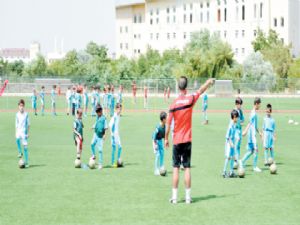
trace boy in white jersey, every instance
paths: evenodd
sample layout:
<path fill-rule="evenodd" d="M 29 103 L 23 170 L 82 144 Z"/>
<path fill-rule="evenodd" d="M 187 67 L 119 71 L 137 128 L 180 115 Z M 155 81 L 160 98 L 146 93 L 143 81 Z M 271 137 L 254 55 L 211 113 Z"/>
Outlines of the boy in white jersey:
<path fill-rule="evenodd" d="M 264 117 L 263 130 L 263 139 L 264 155 L 265 163 L 264 161 L 265 166 L 268 166 L 269 165 L 268 160 L 268 154 L 270 151 L 270 156 L 274 162 L 274 142 L 276 138 L 275 133 L 275 122 L 271 115 L 272 111 L 272 106 L 271 104 L 267 104 L 266 114 L 267 114 L 265 118 Z"/>
<path fill-rule="evenodd" d="M 111 162 L 112 166 L 116 168 L 119 165 L 116 163 L 119 162 L 121 158 L 121 154 L 122 150 L 121 142 L 119 134 L 119 130 L 120 114 L 122 109 L 122 105 L 119 103 L 117 103 L 115 109 L 116 107 L 116 110 L 113 116 L 110 121 L 109 125 L 111 133 L 112 154 L 112 157 Z M 118 147 L 118 149 L 117 162 L 115 162 L 115 155 L 116 147 Z"/>
<path fill-rule="evenodd" d="M 29 127 L 30 126 L 29 121 L 29 117 L 27 111 L 26 113 L 24 109 L 25 105 L 25 101 L 22 99 L 18 102 L 19 110 L 16 114 L 16 119 L 15 123 L 16 131 L 16 141 L 19 155 L 17 156 L 21 159 L 23 155 L 22 151 L 21 146 L 22 143 L 24 150 L 24 155 L 25 167 L 27 168 L 29 167 L 28 158 L 28 147 Z"/>

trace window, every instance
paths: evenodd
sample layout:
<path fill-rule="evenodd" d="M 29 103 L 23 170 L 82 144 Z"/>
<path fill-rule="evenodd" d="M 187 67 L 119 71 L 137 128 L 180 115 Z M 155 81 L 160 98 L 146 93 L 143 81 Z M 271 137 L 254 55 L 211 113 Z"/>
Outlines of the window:
<path fill-rule="evenodd" d="M 123 49 L 123 45 L 124 44 L 120 43 L 120 49 Z"/>
<path fill-rule="evenodd" d="M 157 16 L 156 20 L 156 24 L 160 23 L 159 22 L 159 18 Z"/>
<path fill-rule="evenodd" d="M 221 13 L 220 9 L 218 9 L 217 14 L 217 21 L 220 22 L 221 20 Z"/>
<path fill-rule="evenodd" d="M 156 13 L 158 16 L 159 14 L 159 8 L 157 8 Z"/>
<path fill-rule="evenodd" d="M 274 18 L 274 27 L 277 27 L 277 18 Z"/>
<path fill-rule="evenodd" d="M 170 33 L 167 33 L 167 38 L 169 41 L 170 37 Z"/>
<path fill-rule="evenodd" d="M 237 29 L 235 32 L 235 38 L 238 38 L 239 31 Z"/>
<path fill-rule="evenodd" d="M 141 39 L 141 34 L 138 34 L 138 39 Z"/>
<path fill-rule="evenodd" d="M 242 48 L 242 55 L 245 55 L 245 48 Z"/>
<path fill-rule="evenodd" d="M 257 35 L 257 31 L 255 29 L 254 31 L 254 37 L 258 36 Z"/>
<path fill-rule="evenodd" d="M 258 5 L 254 4 L 254 18 L 258 17 L 257 16 L 257 6 Z"/>
<path fill-rule="evenodd" d="M 210 6 L 210 3 L 208 1 L 207 3 L 207 8 L 211 7 Z"/>
<path fill-rule="evenodd" d="M 137 50 L 135 48 L 134 51 L 135 55 L 137 52 Z"/>
<path fill-rule="evenodd" d="M 260 3 L 260 18 L 263 18 L 263 3 Z"/>
<path fill-rule="evenodd" d="M 244 22 L 245 18 L 245 5 L 243 5 L 242 8 L 242 19 Z"/>
<path fill-rule="evenodd" d="M 227 19 L 227 9 L 225 7 L 224 12 L 224 20 L 226 23 Z"/>
<path fill-rule="evenodd" d="M 122 25 L 120 28 L 120 33 L 122 33 L 123 29 L 122 30 Z"/>
<path fill-rule="evenodd" d="M 281 41 L 283 45 L 284 43 L 284 38 L 281 38 Z"/>
<path fill-rule="evenodd" d="M 244 39 L 245 35 L 245 30 L 242 30 L 242 36 Z"/>
<path fill-rule="evenodd" d="M 186 23 L 186 14 L 184 14 L 183 22 Z"/>
<path fill-rule="evenodd" d="M 194 22 L 193 21 L 193 16 L 191 12 L 190 17 L 190 23 Z"/>
<path fill-rule="evenodd" d="M 150 33 L 150 39 L 153 40 L 153 33 Z"/>
<path fill-rule="evenodd" d="M 173 19 L 173 23 L 176 23 L 176 16 L 174 14 Z"/>
<path fill-rule="evenodd" d="M 235 48 L 235 54 L 238 55 L 238 48 Z"/>
<path fill-rule="evenodd" d="M 200 8 L 203 8 L 203 3 L 201 1 L 200 6 Z"/>
<path fill-rule="evenodd" d="M 126 43 L 126 48 L 128 51 L 128 43 Z"/>
<path fill-rule="evenodd" d="M 176 13 L 176 6 L 173 7 L 173 12 Z"/>
<path fill-rule="evenodd" d="M 200 15 L 200 22 L 203 23 L 203 12 L 201 12 Z"/>
<path fill-rule="evenodd" d="M 134 15 L 134 23 L 137 23 L 137 15 Z"/>
<path fill-rule="evenodd" d="M 184 32 L 183 37 L 185 40 L 186 38 L 186 32 Z"/>
<path fill-rule="evenodd" d="M 281 17 L 281 27 L 284 27 L 284 19 L 285 18 Z"/>
<path fill-rule="evenodd" d="M 153 23 L 153 19 L 151 17 L 150 21 L 150 25 L 154 24 Z"/>
<path fill-rule="evenodd" d="M 194 9 L 193 8 L 193 3 L 191 3 L 190 6 L 190 10 Z"/>
<path fill-rule="evenodd" d="M 169 14 L 170 10 L 168 7 L 166 10 L 167 14 Z"/>
<path fill-rule="evenodd" d="M 150 15 L 153 16 L 153 9 L 150 10 Z"/>
<path fill-rule="evenodd" d="M 135 40 L 137 36 L 135 35 L 137 34 L 134 34 L 134 38 Z"/>
<path fill-rule="evenodd" d="M 128 33 L 128 27 L 126 25 L 125 30 L 125 32 Z"/>
<path fill-rule="evenodd" d="M 159 37 L 159 33 L 156 34 L 156 38 L 158 41 Z"/>
<path fill-rule="evenodd" d="M 141 50 L 139 48 L 138 51 L 139 55 L 141 52 Z"/>
<path fill-rule="evenodd" d="M 184 11 L 186 11 L 186 4 L 184 4 L 183 7 Z"/>
<path fill-rule="evenodd" d="M 176 33 L 173 33 L 173 39 L 176 39 Z"/>
<path fill-rule="evenodd" d="M 207 23 L 209 23 L 210 19 L 210 15 L 208 10 L 207 12 Z"/>
<path fill-rule="evenodd" d="M 236 6 L 236 21 L 238 21 L 239 13 L 239 8 L 240 7 Z"/>
<path fill-rule="evenodd" d="M 227 31 L 225 29 L 224 34 L 224 38 L 228 37 L 227 36 Z"/>
<path fill-rule="evenodd" d="M 142 23 L 142 15 L 139 15 L 139 23 Z"/>
<path fill-rule="evenodd" d="M 170 23 L 170 18 L 171 17 L 167 16 L 167 23 Z"/>

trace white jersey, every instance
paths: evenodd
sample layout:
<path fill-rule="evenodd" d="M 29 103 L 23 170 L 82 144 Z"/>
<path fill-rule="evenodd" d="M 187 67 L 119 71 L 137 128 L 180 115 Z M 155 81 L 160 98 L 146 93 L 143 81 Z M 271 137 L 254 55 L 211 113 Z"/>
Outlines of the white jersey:
<path fill-rule="evenodd" d="M 111 119 L 109 125 L 110 128 L 113 136 L 118 136 L 119 134 L 119 129 L 120 115 L 119 115 L 116 113 L 114 113 L 114 115 Z"/>
<path fill-rule="evenodd" d="M 71 90 L 67 90 L 66 95 L 66 100 L 69 101 L 71 96 Z"/>
<path fill-rule="evenodd" d="M 25 135 L 27 135 L 29 126 L 30 125 L 29 122 L 29 117 L 27 112 L 22 112 L 24 113 L 18 112 L 16 114 L 16 119 L 15 123 L 16 129 L 16 136 Z"/>

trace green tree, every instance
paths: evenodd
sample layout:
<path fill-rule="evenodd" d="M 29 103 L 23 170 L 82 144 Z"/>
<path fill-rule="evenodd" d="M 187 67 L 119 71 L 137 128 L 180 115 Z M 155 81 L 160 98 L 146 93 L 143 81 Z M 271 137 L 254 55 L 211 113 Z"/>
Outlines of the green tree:
<path fill-rule="evenodd" d="M 36 77 L 43 76 L 47 75 L 47 64 L 45 59 L 42 55 L 38 55 L 36 59 L 31 62 L 26 66 L 24 71 L 25 75 L 32 77 Z"/>

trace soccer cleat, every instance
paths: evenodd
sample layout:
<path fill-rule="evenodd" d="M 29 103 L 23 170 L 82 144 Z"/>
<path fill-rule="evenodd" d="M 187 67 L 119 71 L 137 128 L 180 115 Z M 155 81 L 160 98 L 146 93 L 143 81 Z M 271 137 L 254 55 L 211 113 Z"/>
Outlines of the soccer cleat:
<path fill-rule="evenodd" d="M 192 203 L 192 199 L 190 198 L 186 198 L 185 201 L 186 204 L 191 204 Z"/>
<path fill-rule="evenodd" d="M 19 153 L 17 157 L 20 158 L 22 158 L 23 154 L 21 153 Z"/>
<path fill-rule="evenodd" d="M 29 168 L 29 164 L 25 164 L 25 168 Z"/>
<path fill-rule="evenodd" d="M 98 170 L 102 170 L 103 168 L 104 167 L 100 164 L 99 163 Z"/>
<path fill-rule="evenodd" d="M 160 172 L 157 168 L 157 170 L 155 170 L 154 175 L 156 176 L 160 176 Z"/>
<path fill-rule="evenodd" d="M 266 160 L 264 163 L 264 166 L 270 166 L 270 165 Z"/>
<path fill-rule="evenodd" d="M 223 172 L 222 176 L 224 177 L 222 178 L 227 178 L 228 176 L 226 172 Z"/>
<path fill-rule="evenodd" d="M 234 172 L 230 172 L 229 177 L 230 178 L 236 178 L 237 177 L 235 173 Z"/>
<path fill-rule="evenodd" d="M 111 166 L 114 168 L 118 168 L 118 167 L 117 163 L 115 163 Z"/>
<path fill-rule="evenodd" d="M 168 201 L 172 204 L 177 204 L 177 199 L 172 199 L 172 198 Z"/>
<path fill-rule="evenodd" d="M 255 172 L 262 172 L 262 170 L 260 168 L 256 167 L 252 170 Z"/>

